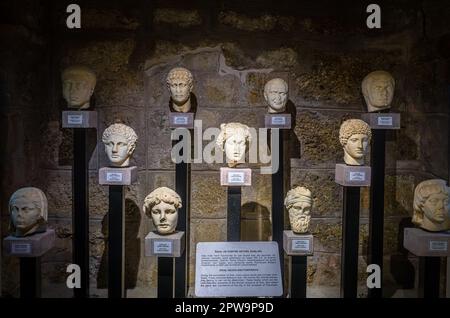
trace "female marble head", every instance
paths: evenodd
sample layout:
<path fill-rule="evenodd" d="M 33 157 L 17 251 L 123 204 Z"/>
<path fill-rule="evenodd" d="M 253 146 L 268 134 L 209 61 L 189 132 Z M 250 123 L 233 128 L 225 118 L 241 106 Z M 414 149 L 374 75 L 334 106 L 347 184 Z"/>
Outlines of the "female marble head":
<path fill-rule="evenodd" d="M 284 202 L 285 206 L 289 213 L 290 224 L 293 232 L 299 234 L 308 232 L 309 225 L 311 217 L 312 199 L 311 191 L 307 188 L 298 186 L 288 191 Z"/>
<path fill-rule="evenodd" d="M 94 72 L 88 68 L 83 66 L 72 66 L 67 68 L 63 71 L 61 76 L 63 85 L 63 94 L 64 98 L 67 102 L 69 108 L 73 108 L 82 110 L 90 108 L 90 99 L 94 91 L 96 83 L 96 76 Z"/>
<path fill-rule="evenodd" d="M 178 209 L 182 207 L 181 197 L 176 192 L 169 188 L 165 187 L 160 187 L 151 192 L 145 199 L 143 208 L 144 212 L 147 216 L 152 218 L 153 223 L 156 229 L 159 234 L 169 234 L 174 233 L 177 225 L 178 217 Z"/>
<path fill-rule="evenodd" d="M 395 81 L 391 74 L 385 71 L 375 71 L 370 73 L 363 79 L 362 84 L 362 92 L 368 108 L 368 112 L 374 112 L 389 108 L 393 98 L 395 86 Z"/>
<path fill-rule="evenodd" d="M 185 68 L 180 67 L 176 67 L 171 70 L 168 74 L 166 80 L 167 86 L 171 94 L 172 105 L 175 111 L 180 112 L 189 112 L 190 108 L 191 108 L 190 97 L 193 87 L 193 77 L 191 72 Z"/>
<path fill-rule="evenodd" d="M 234 167 L 241 163 L 245 162 L 245 155 L 247 151 L 251 141 L 251 135 L 250 130 L 248 126 L 240 123 L 234 123 L 221 124 L 221 130 L 216 142 L 217 146 L 223 150 L 225 150 L 225 154 L 227 159 L 227 162 L 230 167 Z"/>
<path fill-rule="evenodd" d="M 450 229 L 449 209 L 448 205 L 449 195 L 449 191 L 444 180 L 438 179 L 430 179 L 432 180 L 427 180 L 420 183 L 416 186 L 414 194 L 414 212 L 412 222 L 422 228 L 429 231 L 442 231 Z"/>
<path fill-rule="evenodd" d="M 136 143 L 138 138 L 134 130 L 130 127 L 120 123 L 116 123 L 109 126 L 103 133 L 102 140 L 105 146 L 105 151 L 112 165 L 116 167 L 125 167 L 129 166 L 129 162 L 132 155 L 136 147 Z"/>
<path fill-rule="evenodd" d="M 14 236 L 21 237 L 40 232 L 45 232 L 47 227 L 48 207 L 47 199 L 44 193 L 40 189 L 32 187 L 25 187 L 14 192 L 9 201 L 10 223 L 10 229 L 13 233 Z"/>
<path fill-rule="evenodd" d="M 346 164 L 351 165 L 364 165 L 364 157 L 367 152 L 371 137 L 371 129 L 369 125 L 365 122 L 359 119 L 350 119 L 345 121 L 341 125 L 339 135 L 340 142 L 344 150 L 344 160 Z"/>

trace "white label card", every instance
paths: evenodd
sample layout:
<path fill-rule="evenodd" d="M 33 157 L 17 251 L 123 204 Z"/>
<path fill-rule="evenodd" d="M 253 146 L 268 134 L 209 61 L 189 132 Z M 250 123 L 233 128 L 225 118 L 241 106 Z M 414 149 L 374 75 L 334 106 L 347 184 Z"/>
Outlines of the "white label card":
<path fill-rule="evenodd" d="M 447 251 L 448 247 L 448 245 L 447 241 L 430 241 L 429 244 L 429 250 L 432 251 Z"/>
<path fill-rule="evenodd" d="M 14 254 L 30 254 L 31 252 L 31 244 L 29 243 L 12 243 L 11 249 L 11 253 Z"/>
<path fill-rule="evenodd" d="M 83 116 L 78 114 L 74 115 L 73 113 L 72 115 L 68 115 L 68 124 L 77 125 L 81 125 L 83 122 Z"/>
<path fill-rule="evenodd" d="M 186 116 L 174 116 L 174 124 L 179 125 L 187 125 L 188 123 L 188 117 Z"/>
<path fill-rule="evenodd" d="M 352 170 L 349 174 L 349 181 L 365 181 L 365 172 L 353 171 Z"/>
<path fill-rule="evenodd" d="M 308 239 L 295 239 L 291 241 L 292 243 L 292 248 L 291 246 L 292 251 L 302 251 L 309 252 L 310 250 L 310 240 Z"/>
<path fill-rule="evenodd" d="M 106 176 L 106 180 L 112 182 L 122 182 L 123 180 L 123 174 L 120 172 L 107 172 Z"/>
<path fill-rule="evenodd" d="M 393 126 L 393 118 L 391 117 L 384 116 L 386 117 L 378 117 L 378 123 L 376 123 L 380 126 Z"/>
<path fill-rule="evenodd" d="M 170 241 L 163 241 L 155 240 L 157 241 L 153 241 L 153 248 L 154 254 L 172 254 L 173 252 L 172 242 Z"/>
<path fill-rule="evenodd" d="M 281 116 L 277 117 L 273 116 L 275 117 L 271 117 L 271 124 L 274 125 L 285 125 L 286 123 L 286 118 Z"/>
<path fill-rule="evenodd" d="M 227 179 L 228 183 L 233 184 L 240 184 L 245 182 L 245 173 L 243 172 L 229 172 L 227 176 Z"/>

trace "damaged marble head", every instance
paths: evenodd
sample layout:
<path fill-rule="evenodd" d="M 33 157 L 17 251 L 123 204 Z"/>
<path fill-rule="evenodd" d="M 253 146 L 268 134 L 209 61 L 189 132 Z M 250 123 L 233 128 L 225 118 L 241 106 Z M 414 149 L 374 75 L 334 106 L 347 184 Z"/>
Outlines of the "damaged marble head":
<path fill-rule="evenodd" d="M 362 90 L 364 98 L 368 108 L 368 112 L 375 112 L 390 108 L 393 98 L 395 86 L 395 81 L 391 74 L 385 71 L 375 71 L 370 73 L 363 79 L 362 84 Z"/>
<path fill-rule="evenodd" d="M 96 76 L 94 72 L 88 68 L 83 66 L 72 66 L 63 70 L 62 74 L 63 96 L 67 103 L 68 107 L 73 109 L 84 110 L 90 108 L 90 99 L 94 91 L 96 83 Z"/>
<path fill-rule="evenodd" d="M 245 162 L 245 155 L 249 148 L 251 141 L 251 135 L 250 130 L 248 126 L 240 123 L 232 123 L 220 124 L 221 131 L 216 141 L 216 145 L 221 149 L 225 151 L 228 167 L 235 167 L 239 164 Z"/>
<path fill-rule="evenodd" d="M 40 189 L 32 187 L 25 187 L 14 192 L 9 201 L 10 223 L 10 229 L 13 236 L 20 237 L 31 235 L 35 233 L 45 232 L 47 228 L 48 206 L 47 199 L 44 193 Z"/>

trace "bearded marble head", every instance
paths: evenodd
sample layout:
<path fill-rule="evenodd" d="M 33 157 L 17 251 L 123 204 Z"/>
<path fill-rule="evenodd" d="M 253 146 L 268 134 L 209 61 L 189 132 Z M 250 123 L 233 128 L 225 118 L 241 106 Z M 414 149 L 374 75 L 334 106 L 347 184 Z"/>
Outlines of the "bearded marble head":
<path fill-rule="evenodd" d="M 291 228 L 294 233 L 299 234 L 307 233 L 309 228 L 309 224 L 311 219 L 312 197 L 310 190 L 304 187 L 298 186 L 288 191 L 284 202 L 285 206 L 289 213 L 289 217 Z"/>

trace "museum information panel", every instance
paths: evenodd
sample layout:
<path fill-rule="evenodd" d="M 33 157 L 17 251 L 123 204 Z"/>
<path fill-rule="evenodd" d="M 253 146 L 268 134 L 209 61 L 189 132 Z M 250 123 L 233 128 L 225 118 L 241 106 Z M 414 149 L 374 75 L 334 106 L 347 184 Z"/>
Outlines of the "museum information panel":
<path fill-rule="evenodd" d="M 276 242 L 201 242 L 197 244 L 196 257 L 195 293 L 197 297 L 241 296 L 281 296 L 283 291 L 281 280 L 281 275 L 278 245 Z"/>

